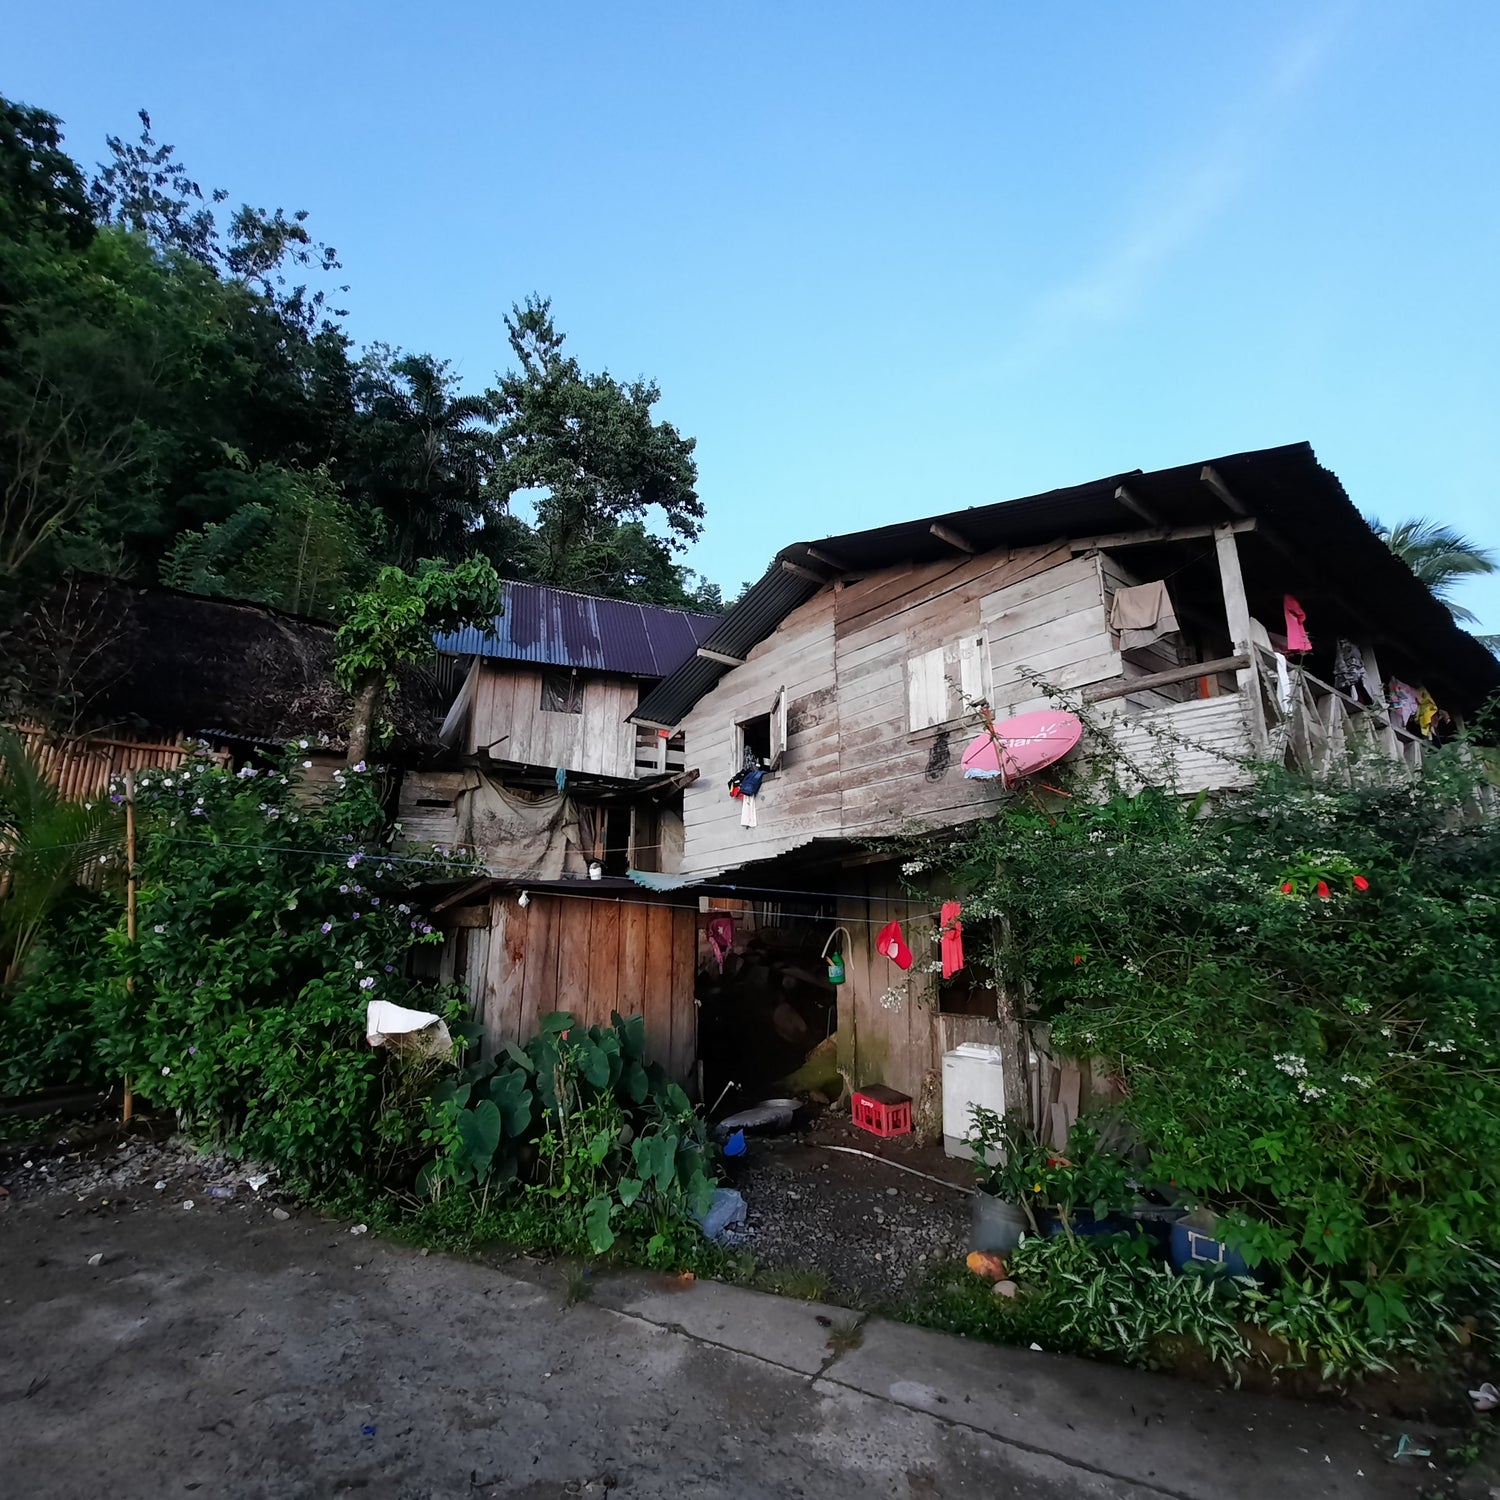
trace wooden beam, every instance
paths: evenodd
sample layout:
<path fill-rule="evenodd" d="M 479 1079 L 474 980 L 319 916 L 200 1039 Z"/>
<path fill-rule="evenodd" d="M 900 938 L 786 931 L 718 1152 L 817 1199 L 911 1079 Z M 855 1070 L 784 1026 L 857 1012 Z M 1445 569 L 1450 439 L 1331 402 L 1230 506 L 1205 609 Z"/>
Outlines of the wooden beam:
<path fill-rule="evenodd" d="M 634 723 L 642 727 L 675 734 L 677 730 L 677 726 L 642 718 L 632 714 L 627 716 L 627 722 Z"/>
<path fill-rule="evenodd" d="M 956 531 L 939 523 L 932 523 L 929 528 L 930 534 L 959 550 L 970 555 L 976 554 L 979 549 L 973 544 Z"/>
<path fill-rule="evenodd" d="M 780 565 L 783 570 L 822 585 L 827 581 L 823 575 L 813 570 L 783 558 Z"/>
<path fill-rule="evenodd" d="M 1221 672 L 1242 670 L 1250 665 L 1250 657 L 1241 654 L 1198 663 L 1185 664 L 1179 667 L 1125 681 L 1101 684 L 1083 690 L 1084 701 L 1093 703 L 1128 696 L 1200 677 L 1216 675 Z"/>
<path fill-rule="evenodd" d="M 1247 517 L 1250 513 L 1247 507 L 1233 494 L 1212 465 L 1205 465 L 1201 471 L 1200 478 L 1232 513 L 1241 517 Z"/>
<path fill-rule="evenodd" d="M 1255 665 L 1251 618 L 1238 555 L 1235 523 L 1224 523 L 1215 529 L 1216 549 L 1230 639 L 1235 654 L 1245 656 L 1249 665 L 1236 671 L 1238 689 L 1245 701 L 1252 749 L 1256 755 L 1265 754 L 1269 744 L 1259 686 L 1258 670 Z"/>
<path fill-rule="evenodd" d="M 696 652 L 697 656 L 716 662 L 731 666 L 745 665 L 745 659 L 737 657 L 700 646 Z"/>
<path fill-rule="evenodd" d="M 808 545 L 805 550 L 808 557 L 829 567 L 837 572 L 841 573 L 849 571 L 848 565 L 844 560 L 813 545 Z"/>
<path fill-rule="evenodd" d="M 1115 499 L 1125 508 L 1137 516 L 1148 525 L 1160 527 L 1166 524 L 1162 517 L 1138 498 L 1126 486 L 1122 485 L 1115 490 Z"/>
<path fill-rule="evenodd" d="M 1211 524 L 1177 527 L 1161 527 L 1072 539 L 1069 545 L 1075 554 L 1097 550 L 1109 550 L 1134 545 L 1212 538 L 1218 535 L 1221 527 Z M 1256 530 L 1258 523 L 1253 519 L 1243 519 L 1227 524 L 1237 534 Z"/>

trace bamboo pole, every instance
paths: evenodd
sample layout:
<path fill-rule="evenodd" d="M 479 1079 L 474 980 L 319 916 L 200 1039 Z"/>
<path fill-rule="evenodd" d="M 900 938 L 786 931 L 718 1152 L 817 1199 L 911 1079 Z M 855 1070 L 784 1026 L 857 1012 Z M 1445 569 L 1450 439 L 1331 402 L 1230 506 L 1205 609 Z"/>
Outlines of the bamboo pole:
<path fill-rule="evenodd" d="M 133 953 L 137 936 L 136 825 L 135 808 L 135 774 L 133 768 L 125 770 L 126 857 L 127 863 L 126 898 L 127 940 Z M 122 1122 L 129 1124 L 133 1115 L 133 1095 L 131 1079 L 128 1074 L 124 1077 L 122 1115 Z M 134 994 L 133 976 L 126 976 L 127 1001 Z"/>

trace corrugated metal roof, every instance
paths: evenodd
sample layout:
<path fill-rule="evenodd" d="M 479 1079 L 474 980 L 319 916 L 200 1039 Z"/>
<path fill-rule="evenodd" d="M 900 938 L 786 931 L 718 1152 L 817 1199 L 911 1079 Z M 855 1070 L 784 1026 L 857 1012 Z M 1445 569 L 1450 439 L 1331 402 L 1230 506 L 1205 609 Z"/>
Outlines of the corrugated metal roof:
<path fill-rule="evenodd" d="M 490 630 L 466 629 L 435 637 L 435 647 L 441 654 L 472 655 L 649 678 L 665 677 L 694 655 L 697 646 L 722 624 L 723 616 L 597 597 L 538 584 L 509 581 L 502 584 L 502 610 Z"/>
<path fill-rule="evenodd" d="M 1162 526 L 1184 526 L 1237 518 L 1202 475 L 1212 466 L 1245 513 L 1265 521 L 1264 545 L 1241 545 L 1242 563 L 1251 595 L 1296 592 L 1304 604 L 1321 595 L 1341 629 L 1377 635 L 1421 664 L 1428 679 L 1473 708 L 1500 685 L 1500 664 L 1486 648 L 1456 625 L 1448 611 L 1369 527 L 1334 474 L 1319 464 L 1309 443 L 1300 443 L 1151 472 L 1133 471 L 1070 488 L 786 547 L 702 644 L 741 660 L 794 610 L 835 577 L 955 556 L 953 547 L 931 531 L 936 524 L 957 533 L 979 552 L 1144 528 L 1148 523 L 1119 497 L 1121 487 Z M 674 728 L 730 667 L 694 656 L 646 695 L 632 718 Z M 1344 601 L 1362 602 L 1376 620 L 1354 614 Z"/>

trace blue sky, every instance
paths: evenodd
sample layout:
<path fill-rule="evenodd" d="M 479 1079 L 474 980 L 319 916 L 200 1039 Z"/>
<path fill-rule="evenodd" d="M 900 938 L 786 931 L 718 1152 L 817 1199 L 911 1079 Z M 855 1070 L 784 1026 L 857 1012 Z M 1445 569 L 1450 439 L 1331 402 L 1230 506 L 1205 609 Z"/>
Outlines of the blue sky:
<path fill-rule="evenodd" d="M 1232 8 L 1199 3 L 688 5 L 552 4 L 52 4 L 9 16 L 0 90 L 63 115 L 72 151 L 90 163 L 144 104 L 199 178 L 265 206 L 305 207 L 344 260 L 352 334 L 449 357 L 476 387 L 505 362 L 504 311 L 530 291 L 546 293 L 584 364 L 659 380 L 665 414 L 696 438 L 708 527 L 687 561 L 733 589 L 787 541 L 1243 449 L 1308 438 L 1366 512 L 1435 515 L 1500 548 L 1500 296 L 1500 8 L 1490 0 L 1260 3 Z M 1500 578 L 1461 596 L 1500 631 Z"/>

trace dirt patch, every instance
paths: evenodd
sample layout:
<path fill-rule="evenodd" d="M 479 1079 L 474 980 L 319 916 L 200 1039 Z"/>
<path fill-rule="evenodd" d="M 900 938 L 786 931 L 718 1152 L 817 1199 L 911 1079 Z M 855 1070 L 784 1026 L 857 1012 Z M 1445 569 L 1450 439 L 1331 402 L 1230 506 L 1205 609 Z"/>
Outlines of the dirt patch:
<path fill-rule="evenodd" d="M 969 1167 L 905 1136 L 883 1141 L 855 1128 L 847 1119 L 825 1113 L 805 1129 L 785 1136 L 749 1138 L 746 1157 L 726 1163 L 726 1182 L 745 1194 L 748 1216 L 746 1226 L 727 1235 L 725 1243 L 751 1252 L 759 1271 L 808 1276 L 807 1285 L 787 1287 L 804 1295 L 825 1295 L 861 1308 L 888 1306 L 911 1296 L 937 1263 L 962 1258 L 968 1249 L 970 1197 L 946 1184 L 967 1185 Z M 931 1182 L 900 1168 L 911 1168 L 942 1180 Z M 850 1149 L 869 1153 L 881 1160 L 847 1154 Z"/>

